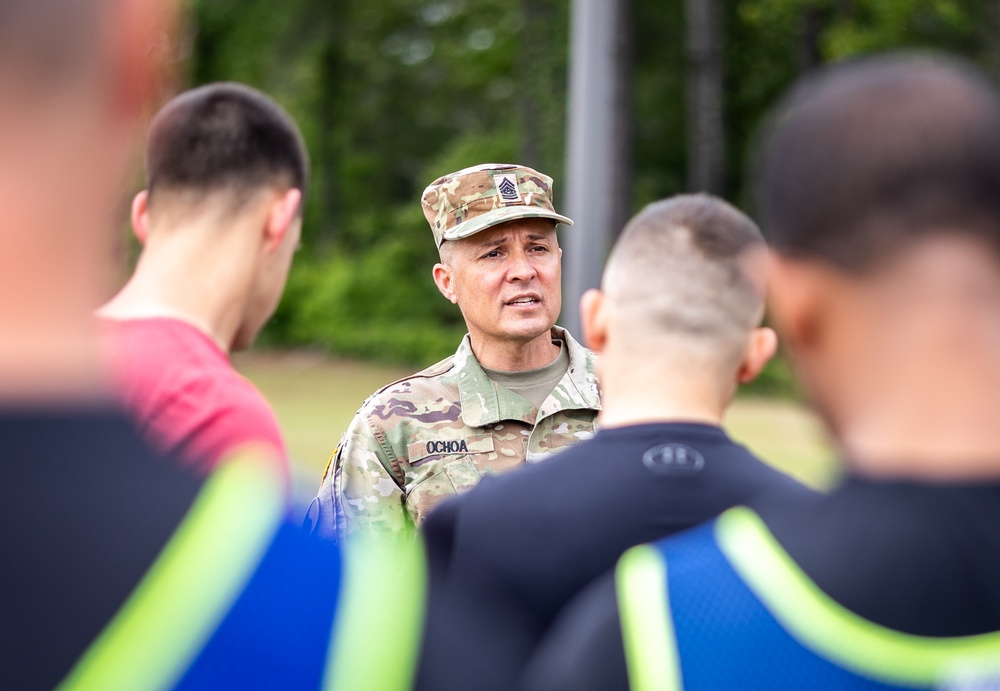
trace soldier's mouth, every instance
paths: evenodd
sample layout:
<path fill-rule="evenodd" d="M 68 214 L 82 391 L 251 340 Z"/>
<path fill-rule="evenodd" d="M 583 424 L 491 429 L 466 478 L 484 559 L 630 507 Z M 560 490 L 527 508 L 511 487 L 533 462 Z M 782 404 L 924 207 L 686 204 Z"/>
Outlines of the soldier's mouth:
<path fill-rule="evenodd" d="M 542 303 L 540 296 L 533 294 L 516 297 L 513 299 L 506 302 L 505 304 L 509 306 L 529 306 Z"/>

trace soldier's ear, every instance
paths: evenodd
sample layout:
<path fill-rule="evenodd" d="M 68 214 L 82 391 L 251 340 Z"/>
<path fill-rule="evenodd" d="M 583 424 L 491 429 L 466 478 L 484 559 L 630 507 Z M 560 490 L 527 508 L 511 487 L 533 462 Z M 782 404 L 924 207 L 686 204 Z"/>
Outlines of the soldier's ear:
<path fill-rule="evenodd" d="M 449 265 L 442 263 L 437 263 L 433 268 L 433 278 L 436 285 L 443 296 L 454 304 L 457 304 L 457 296 Z"/>
<path fill-rule="evenodd" d="M 580 303 L 580 309 L 581 325 L 585 342 L 590 349 L 596 352 L 602 352 L 607 342 L 608 320 L 606 295 L 598 289 L 590 289 L 583 294 Z"/>

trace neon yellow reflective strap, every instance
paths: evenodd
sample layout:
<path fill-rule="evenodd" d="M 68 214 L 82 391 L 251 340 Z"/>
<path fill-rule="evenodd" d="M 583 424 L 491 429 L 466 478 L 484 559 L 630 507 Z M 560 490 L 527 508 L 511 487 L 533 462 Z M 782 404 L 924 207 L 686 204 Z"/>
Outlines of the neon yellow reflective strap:
<path fill-rule="evenodd" d="M 422 631 L 426 589 L 425 560 L 422 542 L 412 528 L 401 535 L 385 539 L 369 538 L 359 535 L 346 544 L 339 610 L 329 650 L 323 688 L 327 690 L 374 689 L 381 691 L 404 691 L 411 688 Z"/>
<path fill-rule="evenodd" d="M 283 481 L 274 462 L 254 453 L 246 453 L 223 464 L 209 477 L 189 511 L 139 585 L 59 687 L 64 691 L 90 690 L 109 691 L 117 689 L 133 691 L 169 688 L 180 678 L 215 629 L 250 578 L 273 537 L 284 513 Z"/>
<path fill-rule="evenodd" d="M 683 687 L 667 591 L 665 562 L 655 547 L 644 545 L 628 550 L 619 561 L 616 570 L 616 592 L 631 691 L 679 691 Z"/>
<path fill-rule="evenodd" d="M 1000 659 L 1000 632 L 968 637 L 936 638 L 908 635 L 882 627 L 860 617 L 839 605 L 819 589 L 801 570 L 781 547 L 758 516 L 750 510 L 740 507 L 726 512 L 716 523 L 716 537 L 720 547 L 735 569 L 779 623 L 800 643 L 833 662 L 862 675 L 890 683 L 927 687 L 992 671 L 997 673 Z"/>

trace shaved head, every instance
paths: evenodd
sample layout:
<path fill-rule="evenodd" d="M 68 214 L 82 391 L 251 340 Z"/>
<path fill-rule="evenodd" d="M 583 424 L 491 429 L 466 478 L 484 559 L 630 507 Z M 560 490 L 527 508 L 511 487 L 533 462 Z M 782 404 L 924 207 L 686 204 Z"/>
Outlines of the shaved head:
<path fill-rule="evenodd" d="M 636 342 L 686 341 L 727 361 L 740 359 L 751 330 L 757 326 L 762 316 L 765 284 L 765 245 L 759 229 L 746 215 L 720 199 L 704 194 L 679 196 L 649 205 L 629 222 L 616 244 L 606 265 L 602 288 L 614 304 L 625 337 Z"/>

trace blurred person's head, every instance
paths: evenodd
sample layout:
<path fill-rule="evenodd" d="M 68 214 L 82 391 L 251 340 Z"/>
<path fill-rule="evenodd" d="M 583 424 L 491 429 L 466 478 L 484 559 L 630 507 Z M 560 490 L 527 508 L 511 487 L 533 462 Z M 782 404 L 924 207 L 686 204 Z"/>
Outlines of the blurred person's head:
<path fill-rule="evenodd" d="M 571 220 L 555 212 L 552 200 L 552 179 L 528 167 L 509 164 L 482 164 L 442 176 L 428 186 L 422 196 L 422 206 L 442 259 L 433 269 L 434 280 L 441 293 L 460 308 L 471 335 L 474 350 L 479 353 L 484 344 L 499 343 L 521 345 L 547 339 L 561 309 L 561 251 L 556 234 L 557 223 L 573 224 Z"/>
<path fill-rule="evenodd" d="M 995 87 L 974 67 L 949 59 L 929 55 L 904 54 L 866 58 L 832 67 L 801 81 L 776 109 L 762 139 L 754 180 L 761 223 L 773 249 L 770 301 L 772 315 L 807 390 L 848 454 L 892 462 L 955 455 L 968 459 L 995 451 L 977 440 L 974 430 L 996 427 L 991 414 L 970 402 L 1000 387 L 1000 231 L 1000 104 Z"/>
<path fill-rule="evenodd" d="M 766 249 L 762 235 L 751 219 L 721 199 L 704 194 L 682 195 L 648 205 L 628 223 L 613 248 L 604 271 L 601 290 L 590 290 L 581 299 L 581 318 L 588 345 L 600 353 L 599 372 L 604 389 L 613 399 L 619 380 L 635 376 L 647 389 L 679 387 L 695 392 L 719 415 L 739 384 L 753 379 L 776 351 L 776 336 L 771 329 L 759 326 L 763 313 L 766 278 Z"/>
<path fill-rule="evenodd" d="M 144 0 L 6 0 L 0 4 L 0 190 L 3 212 L 0 225 L 0 387 L 7 397 L 56 397 L 96 389 L 96 348 L 90 314 L 106 288 L 116 213 L 120 212 L 124 181 L 142 111 L 158 82 L 169 37 L 172 4 Z"/>
<path fill-rule="evenodd" d="M 282 293 L 301 232 L 303 204 L 309 176 L 308 156 L 299 130 L 290 116 L 265 94 L 237 83 L 220 83 L 200 87 L 177 96 L 161 109 L 151 123 L 146 154 L 148 187 L 133 200 L 133 227 L 144 248 L 140 263 L 155 263 L 164 257 L 181 258 L 186 267 L 175 264 L 178 273 L 161 272 L 158 278 L 179 286 L 193 274 L 210 275 L 239 295 L 226 307 L 228 323 L 220 336 L 226 350 L 247 347 L 274 311 Z M 229 268 L 219 268 L 220 260 Z"/>
<path fill-rule="evenodd" d="M 943 57 L 915 54 L 864 59 L 839 65 L 802 82 L 776 110 L 762 143 L 755 180 L 760 217 L 771 247 L 785 256 L 820 259 L 846 272 L 858 274 L 879 270 L 896 256 L 928 238 L 959 235 L 976 240 L 1000 256 L 1000 110 L 993 85 L 971 66 Z"/>

